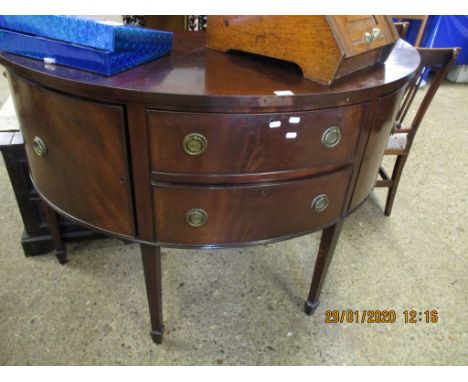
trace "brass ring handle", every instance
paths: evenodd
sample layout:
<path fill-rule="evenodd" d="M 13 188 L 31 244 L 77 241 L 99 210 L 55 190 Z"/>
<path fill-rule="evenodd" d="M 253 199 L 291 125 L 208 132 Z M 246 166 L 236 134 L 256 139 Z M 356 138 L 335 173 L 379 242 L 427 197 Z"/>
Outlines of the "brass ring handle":
<path fill-rule="evenodd" d="M 341 131 L 339 127 L 332 126 L 325 130 L 323 134 L 322 135 L 322 145 L 328 148 L 332 148 L 338 145 L 341 140 Z"/>
<path fill-rule="evenodd" d="M 370 43 L 374 40 L 381 36 L 381 30 L 378 28 L 373 28 L 371 33 L 369 32 L 365 32 L 364 36 L 364 40 L 368 43 Z"/>
<path fill-rule="evenodd" d="M 310 206 L 315 212 L 320 213 L 324 211 L 328 206 L 329 204 L 329 200 L 326 194 L 318 194 L 312 201 Z"/>
<path fill-rule="evenodd" d="M 33 140 L 33 148 L 35 153 L 40 157 L 41 157 L 45 156 L 47 152 L 47 148 L 45 144 L 42 140 L 42 139 L 36 136 Z"/>
<path fill-rule="evenodd" d="M 194 208 L 196 209 L 190 209 L 186 214 L 186 220 L 189 225 L 193 227 L 199 227 L 205 224 L 208 219 L 208 215 L 204 210 L 199 208 Z"/>
<path fill-rule="evenodd" d="M 382 33 L 380 29 L 378 28 L 373 28 L 372 33 L 374 39 L 375 39 L 381 36 Z"/>
<path fill-rule="evenodd" d="M 207 148 L 208 142 L 206 138 L 202 134 L 196 133 L 193 133 L 186 135 L 183 141 L 183 148 L 186 153 L 190 155 L 199 155 L 205 152 Z"/>

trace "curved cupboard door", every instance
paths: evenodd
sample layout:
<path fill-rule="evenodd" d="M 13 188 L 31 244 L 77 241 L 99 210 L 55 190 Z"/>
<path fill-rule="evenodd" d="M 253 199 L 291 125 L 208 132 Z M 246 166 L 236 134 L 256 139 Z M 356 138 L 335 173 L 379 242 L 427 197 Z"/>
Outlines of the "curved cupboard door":
<path fill-rule="evenodd" d="M 33 181 L 38 191 L 53 205 L 73 218 L 103 230 L 127 236 L 135 236 L 133 220 L 132 201 L 126 149 L 124 109 L 120 106 L 98 103 L 61 94 L 35 85 L 12 74 L 10 79 L 17 112 L 20 123 Z"/>

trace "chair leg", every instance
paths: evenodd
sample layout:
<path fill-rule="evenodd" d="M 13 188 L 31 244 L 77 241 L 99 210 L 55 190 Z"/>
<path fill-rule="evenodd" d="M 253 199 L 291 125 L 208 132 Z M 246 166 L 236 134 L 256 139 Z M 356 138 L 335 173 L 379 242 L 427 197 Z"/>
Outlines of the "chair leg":
<path fill-rule="evenodd" d="M 407 159 L 407 155 L 399 155 L 396 160 L 392 175 L 392 179 L 391 184 L 388 191 L 386 203 L 385 210 L 384 212 L 385 216 L 390 216 L 392 210 L 394 199 L 395 198 L 399 183 L 402 173 L 404 167 Z"/>
<path fill-rule="evenodd" d="M 160 344 L 162 340 L 164 328 L 162 322 L 162 297 L 161 274 L 161 258 L 160 247 L 144 244 L 140 244 L 145 279 L 150 316 L 151 324 L 151 337 L 156 344 Z"/>
<path fill-rule="evenodd" d="M 319 250 L 316 261 L 311 285 L 308 297 L 305 303 L 304 309 L 306 314 L 309 315 L 313 314 L 319 305 L 319 296 L 321 292 L 322 286 L 326 276 L 342 227 L 343 221 L 340 221 L 334 225 L 323 230 Z"/>
<path fill-rule="evenodd" d="M 52 238 L 52 240 L 55 250 L 55 254 L 60 264 L 64 265 L 67 261 L 66 247 L 63 242 L 62 237 L 59 226 L 57 213 L 45 202 L 42 202 L 42 208 L 46 218 Z"/>

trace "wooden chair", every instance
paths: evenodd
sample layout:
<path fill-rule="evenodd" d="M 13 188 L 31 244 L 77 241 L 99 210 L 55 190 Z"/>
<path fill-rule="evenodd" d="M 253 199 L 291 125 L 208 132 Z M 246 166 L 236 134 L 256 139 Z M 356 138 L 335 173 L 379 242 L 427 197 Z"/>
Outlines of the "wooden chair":
<path fill-rule="evenodd" d="M 419 19 L 420 23 L 418 31 L 414 45 L 415 47 L 419 47 L 423 36 L 425 31 L 426 26 L 429 18 L 429 16 L 425 15 L 397 15 L 392 17 L 397 18 L 398 22 L 402 22 L 404 20 L 402 19 L 414 21 Z M 407 23 L 411 24 L 411 21 Z"/>
<path fill-rule="evenodd" d="M 418 129 L 441 83 L 460 52 L 460 48 L 417 48 L 421 56 L 421 64 L 415 76 L 406 89 L 401 105 L 396 117 L 393 131 L 389 139 L 384 155 L 394 155 L 396 158 L 391 178 L 382 166 L 379 168 L 379 174 L 382 179 L 377 181 L 375 187 L 389 187 L 384 214 L 390 216 L 394 200 L 398 187 L 402 172 Z M 415 96 L 423 81 L 430 71 L 437 72 L 430 83 L 426 93 L 412 121 L 405 126 L 404 122 L 409 110 L 412 106 Z"/>
<path fill-rule="evenodd" d="M 395 22 L 394 25 L 396 28 L 400 38 L 403 39 L 406 37 L 410 23 L 408 22 Z"/>

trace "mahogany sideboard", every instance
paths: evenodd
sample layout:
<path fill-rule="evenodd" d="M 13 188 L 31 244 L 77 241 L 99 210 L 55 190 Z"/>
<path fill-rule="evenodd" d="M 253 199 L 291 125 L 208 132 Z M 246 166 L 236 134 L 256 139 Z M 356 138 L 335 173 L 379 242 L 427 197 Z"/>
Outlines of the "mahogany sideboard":
<path fill-rule="evenodd" d="M 296 65 L 243 53 L 227 54 L 205 49 L 204 33 L 175 33 L 173 53 L 109 78 L 5 53 L 0 54 L 0 63 L 6 66 L 35 187 L 49 206 L 59 213 L 91 229 L 140 243 L 148 298 L 153 340 L 160 344 L 163 333 L 160 247 L 215 248 L 260 244 L 292 238 L 319 230 L 323 232 L 305 310 L 309 315 L 317 308 L 321 289 L 344 219 L 364 202 L 372 190 L 400 99 L 420 62 L 418 52 L 400 39 L 384 64 L 355 73 L 326 86 L 304 79 Z"/>

